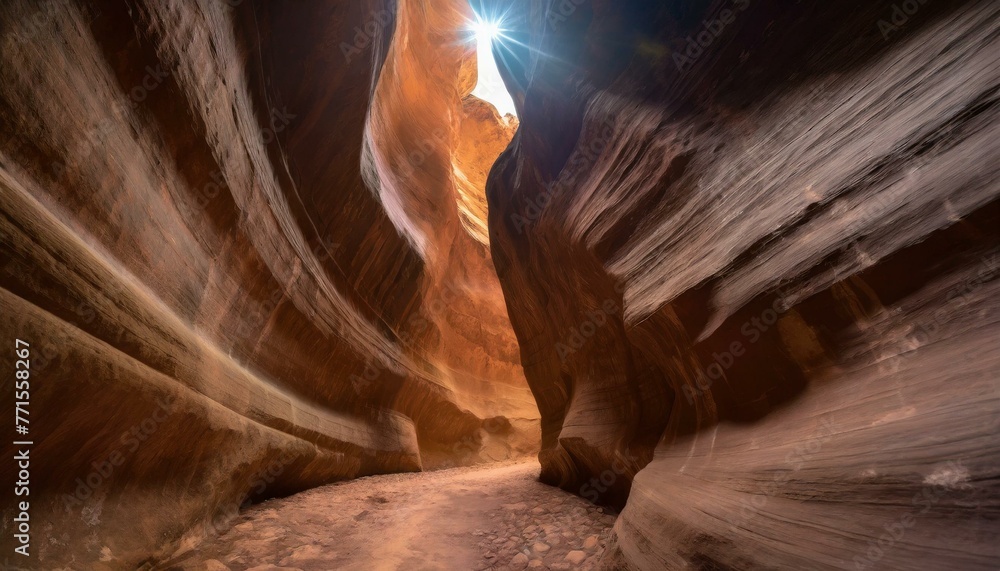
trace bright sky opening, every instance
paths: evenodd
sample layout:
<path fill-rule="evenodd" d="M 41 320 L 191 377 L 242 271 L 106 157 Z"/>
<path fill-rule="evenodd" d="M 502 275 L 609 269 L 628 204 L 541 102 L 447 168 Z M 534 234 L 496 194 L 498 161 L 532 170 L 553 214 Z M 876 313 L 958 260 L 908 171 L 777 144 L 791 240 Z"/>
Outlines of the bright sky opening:
<path fill-rule="evenodd" d="M 494 105 L 501 116 L 509 113 L 516 116 L 516 112 L 513 101 L 504 84 L 493 56 L 492 44 L 493 40 L 501 38 L 502 31 L 498 23 L 480 20 L 473 24 L 477 46 L 478 82 L 472 94 Z"/>

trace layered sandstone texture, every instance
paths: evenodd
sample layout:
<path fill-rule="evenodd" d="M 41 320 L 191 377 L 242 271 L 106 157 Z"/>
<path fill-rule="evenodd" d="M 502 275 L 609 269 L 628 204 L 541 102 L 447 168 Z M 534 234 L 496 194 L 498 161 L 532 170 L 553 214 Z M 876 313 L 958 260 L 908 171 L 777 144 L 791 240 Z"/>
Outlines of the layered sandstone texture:
<path fill-rule="evenodd" d="M 582 2 L 522 3 L 509 10 L 507 27 L 524 32 L 505 48 L 502 70 L 519 106 L 520 129 L 491 172 L 487 185 L 490 242 L 526 374 L 542 415 L 541 478 L 596 501 L 624 507 L 604 563 L 613 568 L 674 569 L 995 568 L 1000 560 L 1000 314 L 998 308 L 1000 149 L 1000 7 L 994 2 L 675 2 Z"/>
<path fill-rule="evenodd" d="M 226 530 L 241 504 L 359 475 L 478 463 L 532 454 L 538 449 L 538 412 L 521 370 L 517 347 L 486 243 L 483 174 L 495 158 L 462 152 L 467 100 L 476 55 L 461 26 L 471 13 L 464 2 L 323 1 L 67 2 L 4 2 L 0 8 L 0 328 L 5 345 L 23 338 L 31 347 L 31 474 L 32 562 L 42 568 L 129 569 Z M 12 553 L 13 514 L 5 501 L 2 525 L 4 554 Z M 13 482 L 12 463 L 3 462 L 0 480 Z M 10 392 L 3 398 L 5 419 L 14 417 Z M 476 115 L 483 133 L 498 128 Z M 1 455 L 14 455 L 7 438 Z"/>

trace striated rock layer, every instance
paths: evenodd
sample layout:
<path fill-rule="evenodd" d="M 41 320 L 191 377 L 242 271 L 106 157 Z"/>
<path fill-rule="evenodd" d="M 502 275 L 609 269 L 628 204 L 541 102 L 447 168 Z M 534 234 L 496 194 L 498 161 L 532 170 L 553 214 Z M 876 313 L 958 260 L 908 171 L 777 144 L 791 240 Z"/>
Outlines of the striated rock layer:
<path fill-rule="evenodd" d="M 487 189 L 491 246 L 527 377 L 542 414 L 542 479 L 597 501 L 623 507 L 605 565 L 635 569 L 882 568 L 995 568 L 1000 560 L 1000 361 L 997 269 L 1000 180 L 1000 7 L 991 2 L 837 2 L 785 4 L 749 1 L 669 3 L 635 1 L 524 3 L 509 12 L 507 27 L 524 33 L 495 52 L 507 60 L 502 71 L 518 105 L 520 129 L 490 173 Z"/>
<path fill-rule="evenodd" d="M 538 413 L 525 381 L 488 248 L 463 220 L 458 186 L 470 184 L 455 174 L 452 156 L 461 145 L 463 97 L 472 89 L 459 71 L 475 58 L 461 28 L 470 8 L 457 0 L 428 8 L 414 1 L 298 2 L 210 1 L 183 3 L 131 0 L 124 2 L 4 2 L 0 9 L 0 300 L 3 343 L 30 342 L 32 564 L 42 568 L 131 568 L 224 531 L 242 503 L 359 475 L 482 462 L 534 453 L 538 446 Z M 5 498 L 0 545 L 12 554 L 13 515 Z M 0 480 L 14 481 L 13 463 L 3 462 Z M 6 418 L 14 416 L 10 389 L 2 400 Z M 433 47 L 446 39 L 456 47 L 444 54 Z M 15 454 L 7 438 L 1 455 Z M 433 74 L 411 64 L 432 64 Z"/>

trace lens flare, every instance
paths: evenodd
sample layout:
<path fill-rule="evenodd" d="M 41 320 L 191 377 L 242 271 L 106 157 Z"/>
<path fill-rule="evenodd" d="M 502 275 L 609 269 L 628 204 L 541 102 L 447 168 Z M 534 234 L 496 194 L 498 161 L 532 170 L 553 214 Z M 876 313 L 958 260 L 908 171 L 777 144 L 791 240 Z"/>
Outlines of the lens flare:
<path fill-rule="evenodd" d="M 483 20 L 479 20 L 472 25 L 474 33 L 475 32 L 477 43 L 490 42 L 500 35 L 500 27 L 498 23 Z"/>
<path fill-rule="evenodd" d="M 503 30 L 499 21 L 482 19 L 478 19 L 469 25 L 475 37 L 477 45 L 478 81 L 472 94 L 492 104 L 501 115 L 510 114 L 517 116 L 513 101 L 504 84 L 493 54 L 493 41 L 504 42 Z"/>

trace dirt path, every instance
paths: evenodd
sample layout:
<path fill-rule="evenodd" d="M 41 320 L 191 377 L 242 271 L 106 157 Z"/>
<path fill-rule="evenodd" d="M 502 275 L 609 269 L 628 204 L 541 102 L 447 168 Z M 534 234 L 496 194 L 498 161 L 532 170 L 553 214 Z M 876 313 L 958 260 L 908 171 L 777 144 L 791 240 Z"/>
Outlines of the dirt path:
<path fill-rule="evenodd" d="M 310 490 L 287 498 L 269 501 L 246 510 L 228 532 L 175 560 L 168 569 L 229 570 L 405 570 L 410 571 L 508 569 L 594 569 L 615 518 L 580 498 L 536 481 L 539 470 L 538 462 L 512 463 L 420 473 L 369 477 Z"/>

